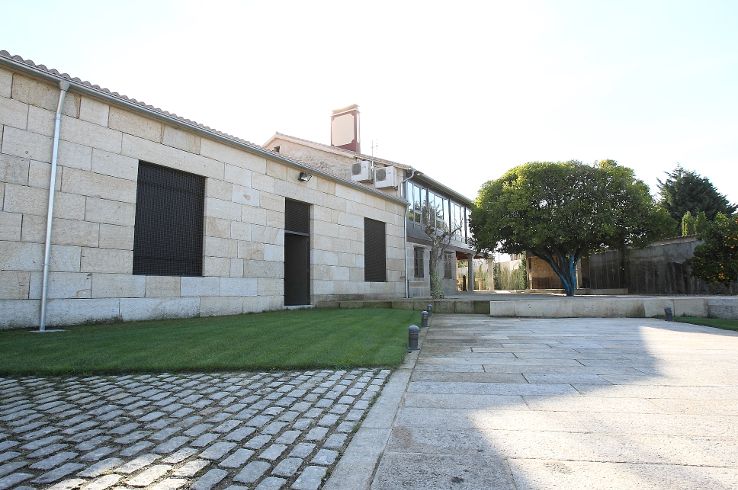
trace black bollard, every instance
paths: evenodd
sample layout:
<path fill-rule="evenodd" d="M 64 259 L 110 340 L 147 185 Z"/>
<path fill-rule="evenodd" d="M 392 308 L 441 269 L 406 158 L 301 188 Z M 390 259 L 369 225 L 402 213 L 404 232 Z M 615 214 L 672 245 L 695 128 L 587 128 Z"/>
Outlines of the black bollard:
<path fill-rule="evenodd" d="M 433 315 L 432 314 L 433 305 L 432 304 L 428 304 L 426 310 L 427 311 L 429 316 Z"/>
<path fill-rule="evenodd" d="M 419 336 L 419 327 L 415 325 L 411 325 L 408 329 L 408 352 L 413 351 L 419 350 L 418 344 Z"/>
<path fill-rule="evenodd" d="M 422 311 L 421 314 L 421 328 L 427 328 L 429 325 L 429 313 L 426 311 Z"/>
<path fill-rule="evenodd" d="M 665 311 L 665 320 L 668 321 L 673 321 L 673 311 L 671 307 L 667 307 L 663 310 Z"/>

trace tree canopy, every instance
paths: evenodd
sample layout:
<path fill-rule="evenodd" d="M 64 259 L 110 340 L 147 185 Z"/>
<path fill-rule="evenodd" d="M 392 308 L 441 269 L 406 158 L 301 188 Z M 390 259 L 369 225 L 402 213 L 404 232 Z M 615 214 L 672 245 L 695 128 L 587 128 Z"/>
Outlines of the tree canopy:
<path fill-rule="evenodd" d="M 717 283 L 728 284 L 732 281 L 738 280 L 738 216 L 729 217 L 719 212 L 713 221 L 705 223 L 703 229 L 698 231 L 698 238 L 704 242 L 697 246 L 692 259 L 693 275 L 711 283 Z"/>
<path fill-rule="evenodd" d="M 558 276 L 567 295 L 573 295 L 576 288 L 576 264 L 582 256 L 605 247 L 642 246 L 677 226 L 654 202 L 647 185 L 634 177 L 633 170 L 619 165 L 610 159 L 589 165 L 576 161 L 562 162 L 531 162 L 511 169 L 498 179 L 485 183 L 480 190 L 472 213 L 471 226 L 479 248 L 509 253 L 529 252 L 547 262 Z"/>
<path fill-rule="evenodd" d="M 729 216 L 736 211 L 736 205 L 731 204 L 725 195 L 720 193 L 710 180 L 693 171 L 683 169 L 680 165 L 672 171 L 667 173 L 667 179 L 658 181 L 660 197 L 660 203 L 669 213 L 673 219 L 680 220 L 688 211 L 692 216 L 696 216 L 703 211 L 711 221 L 719 212 Z"/>

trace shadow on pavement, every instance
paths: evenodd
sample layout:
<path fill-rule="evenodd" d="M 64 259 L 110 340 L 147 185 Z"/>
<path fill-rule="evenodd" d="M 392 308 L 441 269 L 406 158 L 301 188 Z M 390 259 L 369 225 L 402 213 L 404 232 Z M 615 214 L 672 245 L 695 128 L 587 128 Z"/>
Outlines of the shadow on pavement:
<path fill-rule="evenodd" d="M 480 488 L 736 488 L 738 478 L 738 334 L 705 327 L 646 319 L 499 319 L 470 315 L 436 315 L 426 338 L 399 411 L 389 441 L 375 475 L 372 488 Z"/>

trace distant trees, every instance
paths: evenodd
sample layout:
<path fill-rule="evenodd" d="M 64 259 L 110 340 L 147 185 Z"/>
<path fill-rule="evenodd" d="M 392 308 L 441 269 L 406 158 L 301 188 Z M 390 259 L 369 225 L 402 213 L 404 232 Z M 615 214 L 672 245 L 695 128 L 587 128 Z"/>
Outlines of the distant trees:
<path fill-rule="evenodd" d="M 738 279 L 738 215 L 734 215 L 738 207 L 728 201 L 727 197 L 719 192 L 710 180 L 693 171 L 687 170 L 678 165 L 673 171 L 667 173 L 667 179 L 658 181 L 660 197 L 660 205 L 675 219 L 679 219 L 681 223 L 681 236 L 695 235 L 703 242 L 695 248 L 694 256 L 691 260 L 693 275 L 710 283 L 718 283 L 727 284 Z"/>
<path fill-rule="evenodd" d="M 676 229 L 676 223 L 654 203 L 646 184 L 634 177 L 633 170 L 619 165 L 610 159 L 589 166 L 578 161 L 560 162 L 531 162 L 511 169 L 498 179 L 485 183 L 480 190 L 472 214 L 471 227 L 480 248 L 508 253 L 530 252 L 547 262 L 558 276 L 567 295 L 573 295 L 576 288 L 576 264 L 582 256 L 604 247 L 624 248 L 629 245 L 641 246 L 663 235 L 665 229 Z"/>
<path fill-rule="evenodd" d="M 701 211 L 695 216 L 689 211 L 687 211 L 682 218 L 681 223 L 681 236 L 687 236 L 696 235 L 705 229 L 706 225 L 709 221 L 705 212 Z"/>
<path fill-rule="evenodd" d="M 504 267 L 499 263 L 495 262 L 493 268 L 493 282 L 495 290 L 523 290 L 528 288 L 528 281 L 527 260 L 523 254 L 517 267 L 512 269 Z"/>
<path fill-rule="evenodd" d="M 692 171 L 683 169 L 680 165 L 672 171 L 667 173 L 667 179 L 658 181 L 660 200 L 660 205 L 664 207 L 674 220 L 680 221 L 687 212 L 696 217 L 700 212 L 704 212 L 711 221 L 719 212 L 729 216 L 737 210 L 736 205 L 730 203 L 725 195 L 719 193 L 710 180 Z"/>

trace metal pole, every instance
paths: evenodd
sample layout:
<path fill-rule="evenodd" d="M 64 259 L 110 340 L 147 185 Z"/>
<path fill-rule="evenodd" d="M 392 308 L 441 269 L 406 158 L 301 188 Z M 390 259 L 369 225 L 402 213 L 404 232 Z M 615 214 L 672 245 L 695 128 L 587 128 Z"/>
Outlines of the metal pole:
<path fill-rule="evenodd" d="M 407 194 L 408 182 L 416 175 L 416 170 L 412 169 L 411 175 L 402 181 L 402 188 L 403 198 L 405 199 L 406 203 L 405 215 L 403 221 L 403 250 L 404 262 L 405 288 L 405 297 L 406 299 L 410 298 L 407 251 L 407 227 L 408 211 L 413 204 L 408 198 Z"/>
<path fill-rule="evenodd" d="M 67 81 L 59 81 L 60 91 L 57 110 L 55 116 L 55 122 L 53 140 L 50 177 L 46 229 L 42 282 L 41 303 L 41 309 L 39 325 L 39 332 L 46 332 L 46 307 L 48 291 L 48 278 L 49 270 L 53 215 L 59 144 L 60 134 L 61 118 L 65 97 L 70 85 Z"/>
<path fill-rule="evenodd" d="M 404 262 L 405 292 L 405 298 L 407 299 L 410 297 L 409 292 L 408 259 L 407 261 L 407 217 L 410 206 L 409 204 L 405 210 L 405 215 L 403 221 L 403 252 Z M 406 181 L 403 185 L 407 186 Z"/>

